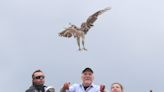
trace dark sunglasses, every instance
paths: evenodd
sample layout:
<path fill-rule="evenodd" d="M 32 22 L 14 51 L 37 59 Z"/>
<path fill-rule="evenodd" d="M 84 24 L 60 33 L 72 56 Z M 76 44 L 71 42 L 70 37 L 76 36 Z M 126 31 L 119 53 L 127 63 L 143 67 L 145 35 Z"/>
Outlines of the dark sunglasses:
<path fill-rule="evenodd" d="M 34 79 L 44 79 L 46 77 L 44 76 L 38 76 L 34 77 Z"/>

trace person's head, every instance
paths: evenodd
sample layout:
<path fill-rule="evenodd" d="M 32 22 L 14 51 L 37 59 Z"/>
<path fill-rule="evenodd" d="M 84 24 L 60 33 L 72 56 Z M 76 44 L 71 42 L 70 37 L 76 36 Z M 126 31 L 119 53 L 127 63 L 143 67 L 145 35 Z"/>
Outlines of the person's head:
<path fill-rule="evenodd" d="M 82 72 L 82 76 L 81 74 L 82 81 L 83 83 L 82 82 L 83 86 L 90 86 L 92 83 L 94 78 L 93 74 L 93 70 L 90 68 L 89 67 L 85 68 Z"/>
<path fill-rule="evenodd" d="M 45 81 L 45 77 L 44 73 L 40 70 L 35 70 L 37 71 L 34 71 L 32 75 L 32 79 L 33 85 L 44 85 Z"/>
<path fill-rule="evenodd" d="M 123 86 L 119 83 L 113 83 L 111 86 L 111 92 L 123 92 Z"/>

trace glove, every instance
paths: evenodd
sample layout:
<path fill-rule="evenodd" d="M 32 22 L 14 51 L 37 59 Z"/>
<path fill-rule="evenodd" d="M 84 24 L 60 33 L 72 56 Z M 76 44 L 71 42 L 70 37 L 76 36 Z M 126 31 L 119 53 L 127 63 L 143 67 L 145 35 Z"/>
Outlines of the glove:
<path fill-rule="evenodd" d="M 45 92 L 55 92 L 55 90 L 53 86 L 48 86 L 45 90 Z"/>

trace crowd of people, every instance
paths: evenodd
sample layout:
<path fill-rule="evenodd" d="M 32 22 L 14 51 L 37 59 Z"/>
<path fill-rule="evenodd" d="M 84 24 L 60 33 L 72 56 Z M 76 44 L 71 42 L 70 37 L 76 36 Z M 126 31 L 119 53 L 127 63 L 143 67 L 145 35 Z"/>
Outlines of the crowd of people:
<path fill-rule="evenodd" d="M 94 73 L 92 69 L 88 67 L 83 70 L 82 71 L 81 75 L 82 83 L 76 84 L 72 84 L 69 82 L 65 82 L 62 87 L 61 86 L 60 92 L 107 92 L 105 85 L 96 85 L 93 83 L 94 77 Z M 45 83 L 45 75 L 42 70 L 37 70 L 33 72 L 32 77 L 32 85 L 25 91 L 28 92 L 55 92 L 55 89 L 52 87 L 46 86 Z M 123 86 L 119 83 L 113 83 L 111 86 L 111 92 L 123 92 Z"/>

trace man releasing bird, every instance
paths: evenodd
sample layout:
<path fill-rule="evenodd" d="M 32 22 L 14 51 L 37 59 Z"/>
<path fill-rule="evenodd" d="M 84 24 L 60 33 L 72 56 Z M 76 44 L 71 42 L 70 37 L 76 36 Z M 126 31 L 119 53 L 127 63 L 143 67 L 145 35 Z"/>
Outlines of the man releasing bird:
<path fill-rule="evenodd" d="M 69 38 L 73 36 L 77 39 L 77 43 L 79 48 L 79 51 L 82 50 L 80 46 L 80 42 L 82 39 L 82 42 L 81 42 L 83 46 L 83 50 L 88 50 L 86 49 L 84 43 L 85 45 L 85 34 L 87 34 L 87 33 L 91 27 L 92 27 L 94 22 L 97 20 L 98 16 L 105 12 L 106 12 L 106 11 L 111 9 L 111 7 L 107 7 L 107 8 L 100 10 L 96 12 L 90 16 L 89 16 L 87 20 L 81 24 L 81 27 L 77 27 L 76 25 L 70 24 L 70 26 L 66 28 L 65 27 L 65 31 L 64 29 L 63 31 L 59 33 L 59 36 L 65 37 Z"/>

